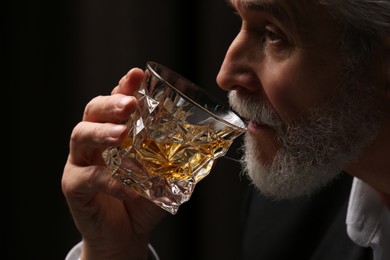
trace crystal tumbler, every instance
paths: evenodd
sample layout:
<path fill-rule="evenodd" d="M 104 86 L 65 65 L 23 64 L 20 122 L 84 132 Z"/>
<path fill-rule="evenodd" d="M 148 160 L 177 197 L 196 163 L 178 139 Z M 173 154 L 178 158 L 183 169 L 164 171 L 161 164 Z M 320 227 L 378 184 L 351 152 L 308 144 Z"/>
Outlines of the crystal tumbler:
<path fill-rule="evenodd" d="M 180 205 L 189 200 L 197 183 L 209 174 L 216 159 L 225 155 L 234 139 L 246 131 L 246 127 L 244 123 L 235 113 L 211 96 L 203 89 L 169 69 L 155 62 L 148 62 L 145 69 L 146 76 L 135 95 L 138 100 L 138 105 L 136 110 L 127 121 L 130 130 L 124 142 L 118 147 L 110 147 L 103 152 L 103 157 L 107 165 L 112 171 L 112 176 L 172 214 L 176 214 Z"/>

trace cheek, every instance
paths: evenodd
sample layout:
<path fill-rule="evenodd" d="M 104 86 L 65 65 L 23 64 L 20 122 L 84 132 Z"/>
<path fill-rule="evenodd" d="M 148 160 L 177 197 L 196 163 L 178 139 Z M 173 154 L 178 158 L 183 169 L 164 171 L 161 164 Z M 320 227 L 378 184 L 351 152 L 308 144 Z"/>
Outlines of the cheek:
<path fill-rule="evenodd" d="M 299 113 L 300 115 L 301 107 L 299 100 L 295 97 L 297 93 L 295 93 L 301 84 L 294 74 L 295 72 L 286 64 L 279 64 L 276 66 L 267 66 L 267 70 L 264 71 L 264 76 L 262 77 L 262 81 L 264 92 L 268 99 L 271 104 L 283 121 L 289 121 L 290 118 L 295 118 Z"/>
<path fill-rule="evenodd" d="M 324 64 L 308 64 L 304 66 L 299 62 L 290 62 L 278 63 L 277 65 L 269 66 L 263 78 L 263 84 L 264 90 L 270 102 L 283 121 L 287 121 L 298 116 L 308 110 L 314 108 L 321 107 L 324 103 L 335 95 L 336 86 L 340 86 L 340 80 L 339 71 L 336 66 L 324 66 Z"/>

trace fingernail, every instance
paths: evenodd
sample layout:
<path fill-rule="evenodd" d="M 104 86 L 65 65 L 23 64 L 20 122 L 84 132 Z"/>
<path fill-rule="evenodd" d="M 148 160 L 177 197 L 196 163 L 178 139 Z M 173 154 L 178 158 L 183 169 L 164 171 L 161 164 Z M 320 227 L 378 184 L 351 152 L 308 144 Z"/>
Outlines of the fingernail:
<path fill-rule="evenodd" d="M 116 125 L 112 127 L 111 126 L 110 133 L 109 131 L 110 135 L 110 136 L 115 138 L 120 136 L 126 128 L 126 126 L 124 125 Z"/>

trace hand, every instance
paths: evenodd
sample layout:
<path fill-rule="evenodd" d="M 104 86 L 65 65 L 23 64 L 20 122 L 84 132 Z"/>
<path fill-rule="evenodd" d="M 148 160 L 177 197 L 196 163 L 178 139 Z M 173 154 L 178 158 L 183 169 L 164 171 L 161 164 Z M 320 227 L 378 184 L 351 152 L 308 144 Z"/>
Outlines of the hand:
<path fill-rule="evenodd" d="M 114 88 L 111 96 L 97 96 L 86 105 L 82 121 L 74 127 L 70 141 L 70 152 L 64 168 L 62 179 L 62 189 L 65 196 L 76 225 L 82 236 L 83 240 L 82 259 L 112 259 L 146 259 L 148 250 L 148 238 L 155 225 L 166 215 L 165 211 L 110 176 L 111 175 L 102 158 L 102 152 L 109 146 L 119 145 L 126 135 L 129 128 L 119 123 L 127 119 L 137 106 L 137 99 L 131 95 L 137 88 L 145 75 L 141 69 L 133 68 L 119 82 L 118 86 Z"/>

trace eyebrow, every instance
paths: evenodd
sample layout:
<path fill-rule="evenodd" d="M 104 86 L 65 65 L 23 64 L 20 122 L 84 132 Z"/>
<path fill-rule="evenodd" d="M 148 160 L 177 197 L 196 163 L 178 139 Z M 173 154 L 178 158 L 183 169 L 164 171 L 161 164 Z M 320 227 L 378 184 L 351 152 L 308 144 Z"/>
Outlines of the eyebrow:
<path fill-rule="evenodd" d="M 239 2 L 239 7 L 260 12 L 268 13 L 274 16 L 278 19 L 282 21 L 287 21 L 289 20 L 289 16 L 281 6 L 274 3 L 271 3 L 264 0 L 242 0 L 240 1 Z M 238 7 L 234 5 L 233 0 L 226 0 L 227 4 L 231 6 L 232 8 L 237 9 Z"/>

